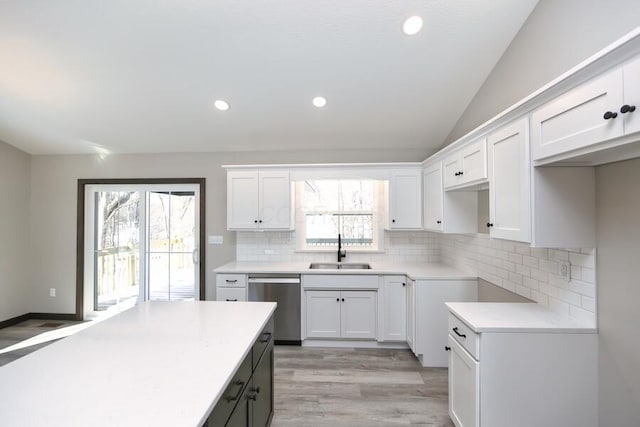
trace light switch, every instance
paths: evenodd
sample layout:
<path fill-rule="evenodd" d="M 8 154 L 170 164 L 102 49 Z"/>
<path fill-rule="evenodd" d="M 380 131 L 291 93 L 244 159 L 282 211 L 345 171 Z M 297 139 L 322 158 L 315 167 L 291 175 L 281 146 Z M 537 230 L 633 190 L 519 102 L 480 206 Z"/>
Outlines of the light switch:
<path fill-rule="evenodd" d="M 208 236 L 208 244 L 223 244 L 223 236 L 219 235 L 212 235 Z"/>

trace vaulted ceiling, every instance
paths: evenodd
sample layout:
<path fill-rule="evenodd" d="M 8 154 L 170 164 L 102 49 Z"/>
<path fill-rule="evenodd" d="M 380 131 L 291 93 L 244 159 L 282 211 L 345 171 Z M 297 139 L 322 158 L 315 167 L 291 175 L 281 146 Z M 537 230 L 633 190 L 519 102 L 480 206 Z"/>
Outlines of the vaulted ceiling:
<path fill-rule="evenodd" d="M 33 154 L 114 152 L 120 153 L 389 148 L 435 148 L 440 146 L 538 1 L 530 0 L 252 0 L 0 0 L 0 140 Z M 402 32 L 403 21 L 414 14 L 423 17 L 425 27 L 417 34 L 409 37 Z M 217 98 L 229 102 L 229 111 L 219 111 L 212 105 Z M 313 107 L 311 99 L 320 95 L 328 99 L 325 108 Z"/>

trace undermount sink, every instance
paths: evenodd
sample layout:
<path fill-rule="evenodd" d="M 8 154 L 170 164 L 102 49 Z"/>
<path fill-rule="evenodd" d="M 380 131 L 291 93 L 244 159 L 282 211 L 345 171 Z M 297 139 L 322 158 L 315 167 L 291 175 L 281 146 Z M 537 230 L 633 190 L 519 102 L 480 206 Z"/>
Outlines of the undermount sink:
<path fill-rule="evenodd" d="M 366 263 L 336 263 L 327 262 L 325 263 L 311 263 L 308 269 L 367 269 L 371 269 L 370 264 Z"/>

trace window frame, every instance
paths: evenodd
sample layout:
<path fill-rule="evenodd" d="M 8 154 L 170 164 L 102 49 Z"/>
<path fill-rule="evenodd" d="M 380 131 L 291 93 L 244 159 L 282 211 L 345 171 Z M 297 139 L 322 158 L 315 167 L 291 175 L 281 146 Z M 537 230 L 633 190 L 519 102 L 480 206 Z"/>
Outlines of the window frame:
<path fill-rule="evenodd" d="M 385 188 L 385 182 L 379 180 L 367 179 L 332 178 L 323 177 L 322 178 L 302 180 L 294 182 L 295 199 L 295 214 L 296 226 L 295 230 L 296 238 L 296 252 L 306 252 L 327 253 L 336 252 L 338 248 L 337 243 L 325 246 L 318 246 L 308 245 L 306 239 L 306 214 L 353 215 L 366 215 L 371 214 L 373 226 L 372 235 L 372 247 L 367 247 L 349 246 L 343 247 L 348 251 L 354 253 L 384 253 L 384 232 L 385 216 L 384 212 Z M 317 210 L 307 211 L 304 206 L 304 189 L 305 181 L 320 181 L 322 180 L 345 181 L 349 180 L 370 181 L 374 181 L 374 208 L 370 211 L 321 211 Z"/>

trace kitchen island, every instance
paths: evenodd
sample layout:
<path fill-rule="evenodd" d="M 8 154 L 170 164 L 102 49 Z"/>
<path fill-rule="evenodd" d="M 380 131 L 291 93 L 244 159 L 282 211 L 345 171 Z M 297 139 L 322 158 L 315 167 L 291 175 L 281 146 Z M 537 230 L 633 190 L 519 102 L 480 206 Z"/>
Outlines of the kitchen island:
<path fill-rule="evenodd" d="M 238 303 L 181 301 L 177 302 L 146 302 L 0 368 L 0 425 L 97 426 L 200 426 L 204 424 L 219 401 L 228 401 L 225 391 L 236 383 L 234 377 L 256 353 L 256 346 L 263 351 L 270 342 L 270 334 L 266 331 L 276 307 L 274 303 Z M 249 373 L 253 365 L 249 362 Z"/>

